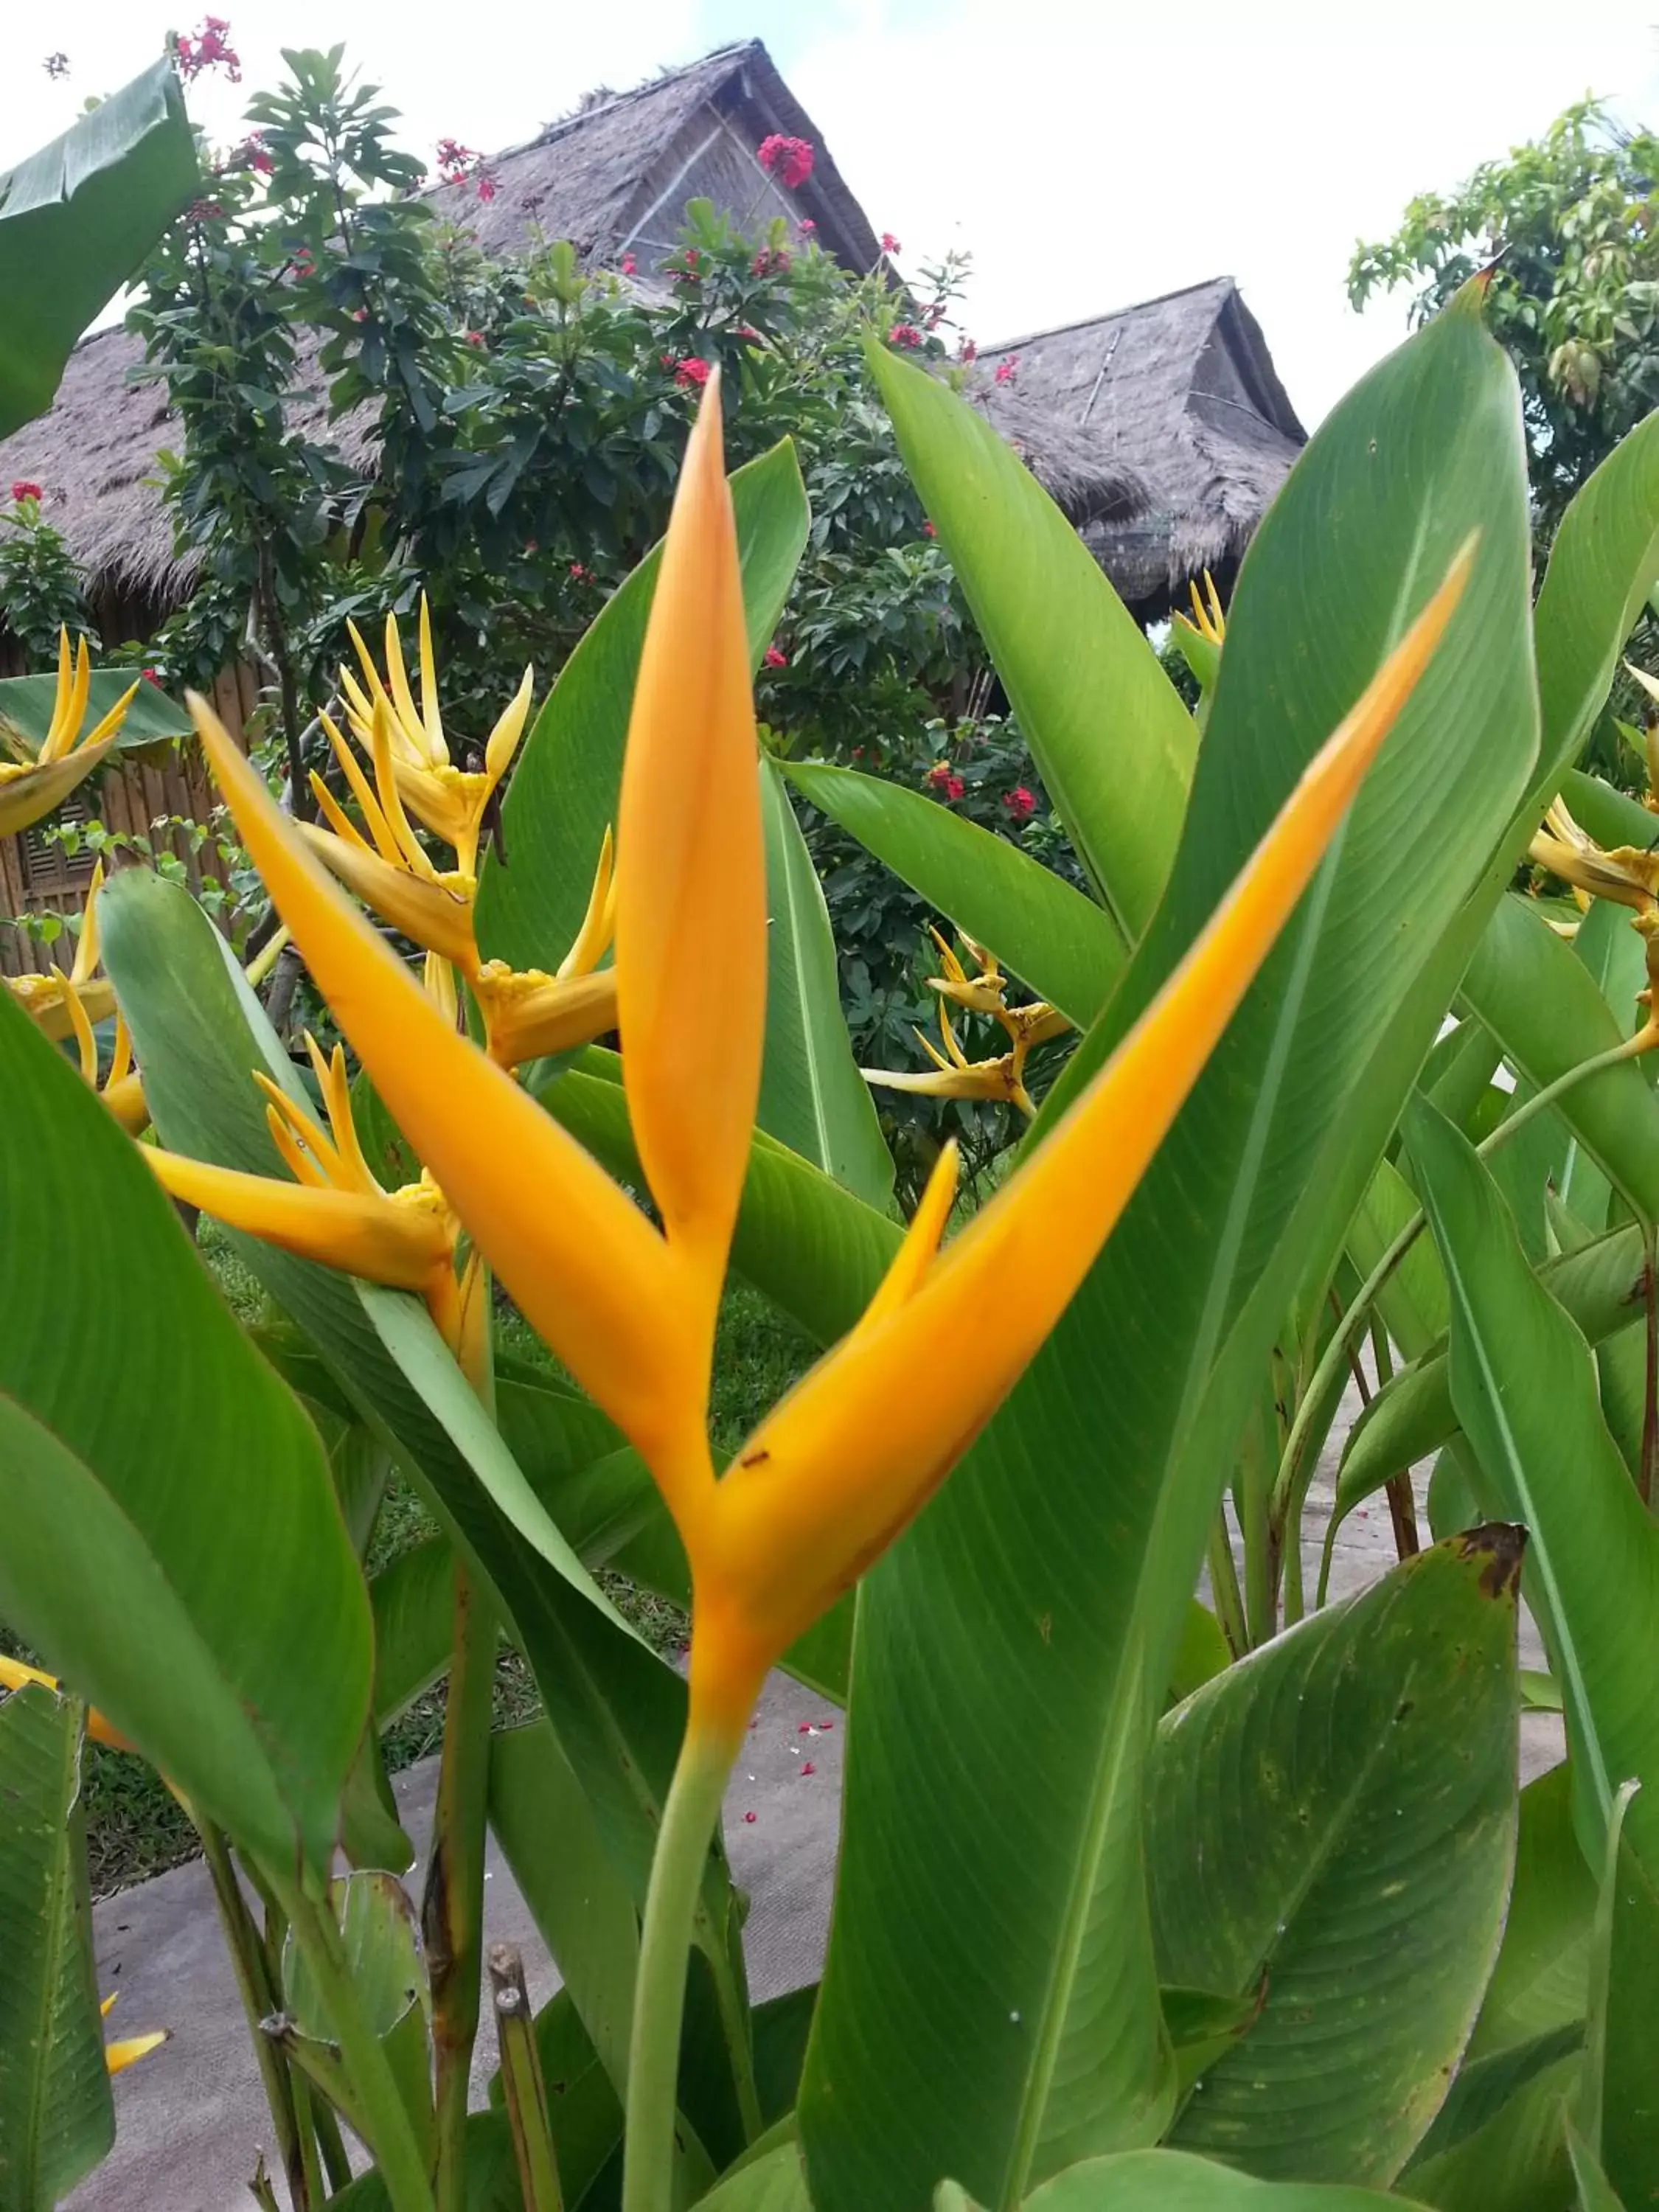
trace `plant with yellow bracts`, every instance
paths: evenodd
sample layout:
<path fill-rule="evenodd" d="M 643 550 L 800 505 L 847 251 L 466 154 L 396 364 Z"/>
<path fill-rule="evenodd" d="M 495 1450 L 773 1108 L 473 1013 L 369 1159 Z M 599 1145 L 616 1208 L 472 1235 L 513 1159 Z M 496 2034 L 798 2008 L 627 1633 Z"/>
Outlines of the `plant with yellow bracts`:
<path fill-rule="evenodd" d="M 711 377 L 661 551 L 601 616 L 524 739 L 526 684 L 474 755 L 441 720 L 428 625 L 376 662 L 362 640 L 331 732 L 324 822 L 295 825 L 203 702 L 199 734 L 240 836 L 332 1024 L 293 1062 L 180 887 L 125 870 L 99 896 L 99 929 L 156 1139 L 135 1146 L 52 1044 L 0 1001 L 11 1058 L 0 1202 L 76 1269 L 68 1359 L 20 1292 L 0 1333 L 0 1614 L 190 1798 L 252 2023 L 284 2181 L 295 2212 L 319 2212 L 344 2174 L 337 2118 L 368 2143 L 392 2212 L 462 2212 L 510 2145 L 525 2212 L 596 2201 L 619 2148 L 624 2212 L 787 2204 L 792 2212 L 930 2212 L 942 2184 L 965 2202 L 1041 2212 L 1049 2182 L 1127 2206 L 1259 2176 L 1390 2186 L 1424 2144 L 1448 2081 L 1510 2050 L 1519 1960 L 1495 1973 L 1515 1857 L 1515 1453 L 1552 1574 L 1552 1646 L 1587 1663 L 1565 1673 L 1577 1841 L 1565 1792 L 1548 1832 L 1572 1852 L 1651 1849 L 1639 1799 L 1595 1780 L 1641 1771 L 1644 1632 L 1594 1648 L 1585 1562 L 1647 1573 L 1646 1537 L 1575 1551 L 1534 1387 L 1581 1444 L 1602 1422 L 1587 1354 L 1445 1106 L 1486 1033 L 1527 1036 L 1528 1093 L 1505 1127 L 1603 1101 L 1582 1141 L 1638 1212 L 1648 1090 L 1605 1036 L 1558 1068 L 1525 1029 L 1550 994 L 1493 981 L 1576 953 L 1504 889 L 1592 712 L 1540 732 L 1553 629 L 1611 556 L 1531 604 L 1524 471 L 1503 361 L 1479 329 L 1476 297 L 1413 340 L 1314 440 L 1239 576 L 1224 623 L 1228 672 L 1194 723 L 1070 528 L 985 422 L 945 386 L 886 352 L 874 362 L 906 460 L 987 637 L 1076 870 L 1064 878 L 914 793 L 757 745 L 755 662 L 808 524 L 792 456 L 766 455 L 728 481 Z M 1422 1326 L 1420 1270 L 1367 1284 L 1389 1207 L 1423 1200 L 1452 1304 L 1451 1394 L 1488 1524 L 1420 1551 L 1379 1589 L 1279 1635 L 1300 1605 L 1299 1472 L 1340 1383 L 1351 1313 L 1384 1296 L 1391 1330 Z M 880 1143 L 841 1017 L 823 895 L 790 806 L 789 779 L 900 872 L 939 917 L 933 978 L 946 1066 L 914 1079 L 1026 1109 L 1030 1126 L 975 1192 L 945 1148 L 910 1219 L 890 1212 Z M 848 1741 L 833 1933 L 802 2061 L 747 1997 L 736 1892 L 718 1820 L 781 1667 L 843 1709 Z M 487 1831 L 493 1826 L 565 1974 L 536 2042 L 505 2005 L 501 2112 L 471 2116 Z M 378 1724 L 441 1665 L 448 1685 L 418 1958 L 375 1768 Z M 736 1443 L 710 1438 L 722 1302 L 740 1275 L 815 1339 L 819 1355 Z M 169 1217 L 166 1199 L 214 1214 L 280 1310 L 238 1336 Z M 419 1569 L 364 1571 L 375 1480 L 393 1458 L 432 1510 Z M 685 1604 L 684 1676 L 645 1649 L 590 1578 L 602 1565 Z M 495 1731 L 490 1705 L 501 1638 L 539 1692 L 535 1728 Z M 1422 1424 L 1436 1386 L 1434 1339 L 1366 1426 Z M 167 1371 L 185 1403 L 166 1408 L 151 1317 L 177 1313 L 193 1357 Z M 1594 1257 L 1600 1296 L 1644 1233 L 1620 1215 Z M 1559 1167 L 1546 1220 L 1565 1245 L 1584 1176 Z M 99 1346 L 100 1395 L 63 1386 L 83 1342 Z M 961 1024 L 993 1024 L 1006 1050 L 975 1062 Z M 1493 1328 L 1490 1279 L 1505 1274 L 1517 1326 Z M 1595 2091 L 1559 2029 L 1547 2063 Z M 1222 627 L 1213 592 L 1197 606 L 1205 646 Z"/>
<path fill-rule="evenodd" d="M 75 788 L 102 763 L 114 744 L 139 683 L 135 680 L 106 713 L 88 726 L 87 717 L 92 674 L 88 648 L 84 635 L 71 649 L 66 629 L 60 631 L 55 699 L 49 725 L 37 751 L 32 753 L 1 723 L 0 737 L 10 739 L 17 758 L 0 759 L 0 836 L 15 836 L 55 811 Z"/>

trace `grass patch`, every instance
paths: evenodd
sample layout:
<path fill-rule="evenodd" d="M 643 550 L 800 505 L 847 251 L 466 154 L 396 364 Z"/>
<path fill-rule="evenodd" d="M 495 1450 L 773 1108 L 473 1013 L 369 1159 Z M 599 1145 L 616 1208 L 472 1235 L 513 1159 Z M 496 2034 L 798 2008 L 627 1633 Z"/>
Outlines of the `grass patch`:
<path fill-rule="evenodd" d="M 155 1771 L 137 1756 L 88 1744 L 83 1772 L 91 1881 L 94 1895 L 105 1896 L 195 1856 L 198 1839 L 187 1818 Z M 811 1362 L 816 1347 L 752 1289 L 733 1284 L 723 1301 L 717 1339 L 710 1411 L 711 1437 L 718 1465 L 732 1455 L 760 1418 Z M 371 1575 L 435 1531 L 436 1524 L 413 1489 L 395 1474 L 387 1488 L 369 1544 L 367 1564 Z M 669 1654 L 684 1644 L 688 1621 L 680 1608 L 618 1573 L 602 1569 L 595 1577 L 618 1609 L 656 1650 Z M 447 1685 L 440 1681 L 398 1718 L 382 1738 L 386 1766 L 392 1774 L 437 1752 L 441 1743 Z M 231 1310 L 246 1324 L 267 1317 L 264 1292 L 218 1226 L 204 1218 L 198 1229 L 198 1246 Z M 495 1726 L 514 1725 L 534 1717 L 540 1705 L 529 1670 L 516 1651 L 503 1648 L 498 1660 L 493 1705 Z M 501 1349 L 557 1372 L 557 1364 L 519 1316 L 509 1310 L 498 1318 Z M 33 1656 L 0 1626 L 0 1649 L 29 1660 Z"/>

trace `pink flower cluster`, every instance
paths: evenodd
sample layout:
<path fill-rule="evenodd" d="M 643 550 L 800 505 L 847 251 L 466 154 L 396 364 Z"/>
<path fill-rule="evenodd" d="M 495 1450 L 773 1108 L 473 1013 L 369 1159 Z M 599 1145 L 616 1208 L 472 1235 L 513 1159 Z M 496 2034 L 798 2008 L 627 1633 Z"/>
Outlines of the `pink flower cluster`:
<path fill-rule="evenodd" d="M 1014 787 L 1002 795 L 1001 805 L 1015 822 L 1023 823 L 1030 819 L 1035 811 L 1036 803 L 1034 794 L 1024 785 Z"/>
<path fill-rule="evenodd" d="M 912 349 L 921 346 L 923 334 L 915 326 L 903 321 L 893 325 L 888 334 L 890 343 L 896 347 L 906 349 Z"/>
<path fill-rule="evenodd" d="M 240 82 L 241 70 L 240 58 L 228 43 L 229 23 L 228 20 L 208 15 L 196 34 L 178 34 L 174 46 L 174 58 L 179 75 L 188 82 L 213 67 L 223 67 L 229 82 Z"/>
<path fill-rule="evenodd" d="M 994 380 L 999 386 L 1007 386 L 1015 380 L 1020 357 L 1016 355 L 1008 357 L 999 363 L 994 374 Z"/>
<path fill-rule="evenodd" d="M 633 276 L 636 272 L 637 264 L 635 256 L 629 252 L 623 254 L 618 265 L 620 273 L 624 276 Z"/>
<path fill-rule="evenodd" d="M 900 242 L 895 235 L 890 232 L 884 232 L 880 238 L 880 246 L 883 252 L 890 256 L 895 256 L 902 251 Z"/>
<path fill-rule="evenodd" d="M 457 186 L 475 179 L 477 197 L 486 204 L 496 196 L 497 186 L 485 167 L 483 154 L 465 146 L 453 137 L 443 137 L 437 142 L 436 158 L 441 183 Z"/>
<path fill-rule="evenodd" d="M 810 142 L 774 132 L 763 141 L 757 149 L 757 157 L 762 167 L 769 174 L 774 174 L 786 189 L 795 190 L 812 174 L 816 153 Z"/>
<path fill-rule="evenodd" d="M 710 364 L 706 359 L 689 356 L 674 364 L 675 383 L 683 389 L 698 388 L 705 385 L 710 374 Z"/>
<path fill-rule="evenodd" d="M 33 501 L 39 503 L 44 496 L 43 489 L 39 483 L 27 480 L 15 480 L 10 485 L 10 495 L 15 503 L 21 503 L 26 501 Z"/>
<path fill-rule="evenodd" d="M 751 274 L 757 277 L 786 272 L 791 265 L 791 255 L 785 247 L 763 248 L 755 256 L 751 264 Z"/>
<path fill-rule="evenodd" d="M 787 655 L 775 644 L 767 647 L 763 658 L 764 665 L 770 668 L 781 668 L 787 665 Z"/>
<path fill-rule="evenodd" d="M 922 781 L 937 794 L 951 803 L 959 799 L 964 795 L 965 787 L 963 779 L 953 772 L 947 762 L 939 761 L 927 771 Z"/>
<path fill-rule="evenodd" d="M 231 153 L 226 164 L 227 167 L 250 169 L 261 175 L 270 176 L 274 171 L 274 159 L 263 143 L 264 133 L 256 129 Z"/>

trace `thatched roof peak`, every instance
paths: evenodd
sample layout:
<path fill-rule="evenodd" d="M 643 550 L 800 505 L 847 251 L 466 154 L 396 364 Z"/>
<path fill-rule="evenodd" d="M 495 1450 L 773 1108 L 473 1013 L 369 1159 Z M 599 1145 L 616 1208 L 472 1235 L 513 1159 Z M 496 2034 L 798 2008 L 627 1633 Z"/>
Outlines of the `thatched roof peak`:
<path fill-rule="evenodd" d="M 1225 575 L 1236 563 L 1307 439 L 1255 321 L 1231 276 L 1221 276 L 1144 301 L 981 349 L 982 395 L 992 419 L 1015 435 L 1011 410 L 1043 410 L 1054 418 L 1056 436 L 1087 438 L 1099 452 L 1132 463 L 1151 490 L 1147 509 L 1135 517 L 1084 522 L 1083 534 L 1125 600 L 1144 616 L 1163 612 L 1204 567 Z M 1016 363 L 1010 382 L 996 384 L 998 366 Z"/>

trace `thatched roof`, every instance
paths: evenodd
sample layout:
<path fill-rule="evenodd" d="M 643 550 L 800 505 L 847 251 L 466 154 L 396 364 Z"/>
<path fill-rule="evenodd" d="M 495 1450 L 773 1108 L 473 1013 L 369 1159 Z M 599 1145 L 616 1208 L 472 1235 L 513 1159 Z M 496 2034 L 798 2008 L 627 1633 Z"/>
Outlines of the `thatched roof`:
<path fill-rule="evenodd" d="M 758 40 L 730 46 L 625 94 L 602 96 L 487 164 L 495 195 L 484 201 L 470 186 L 437 187 L 429 196 L 438 214 L 471 228 L 489 249 L 510 252 L 532 234 L 569 239 L 590 264 L 604 264 L 632 248 L 645 265 L 672 246 L 686 198 L 702 192 L 746 217 L 768 221 L 775 211 L 815 222 L 818 242 L 848 266 L 867 270 L 878 258 L 877 240 L 811 118 L 794 100 Z M 138 635 L 188 590 L 192 564 L 177 558 L 170 521 L 154 484 L 159 452 L 182 441 L 161 386 L 127 381 L 143 358 L 141 341 L 118 328 L 93 334 L 75 349 L 52 410 L 0 444 L 0 495 L 12 480 L 37 481 L 47 489 L 45 512 L 92 579 L 99 606 L 125 601 L 133 611 L 120 621 Z M 757 167 L 754 149 L 772 132 L 810 138 L 817 154 L 811 177 L 787 195 Z M 325 402 L 314 372 L 304 377 L 294 424 L 360 459 L 365 441 L 362 424 L 320 422 Z"/>
<path fill-rule="evenodd" d="M 1225 576 L 1237 561 L 1307 438 L 1271 362 L 1261 330 L 1231 277 L 1224 276 L 1103 316 L 981 349 L 979 392 L 993 420 L 1011 436 L 1037 411 L 1050 416 L 1056 444 L 1086 436 L 1096 452 L 1133 468 L 1149 489 L 1150 500 L 1138 514 L 1084 520 L 1081 532 L 1125 601 L 1144 617 L 1164 612 L 1204 567 Z M 1012 382 L 996 385 L 995 368 L 1018 361 Z"/>

